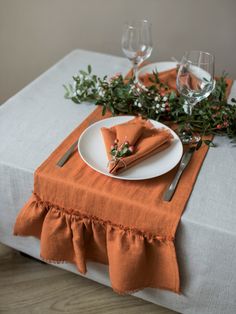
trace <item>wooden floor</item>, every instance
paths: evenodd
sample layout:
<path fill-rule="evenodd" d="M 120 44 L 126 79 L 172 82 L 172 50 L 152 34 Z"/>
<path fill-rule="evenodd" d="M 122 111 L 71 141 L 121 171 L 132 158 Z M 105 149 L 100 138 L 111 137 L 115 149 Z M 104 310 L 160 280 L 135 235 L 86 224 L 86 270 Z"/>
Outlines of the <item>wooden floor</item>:
<path fill-rule="evenodd" d="M 23 256 L 16 251 L 1 244 L 0 245 L 0 314 L 26 314 L 30 313 L 45 314 L 56 313 L 79 314 L 124 314 L 172 314 L 177 313 L 141 300 L 132 296 L 120 296 L 116 294 L 109 288 L 74 274 Z"/>

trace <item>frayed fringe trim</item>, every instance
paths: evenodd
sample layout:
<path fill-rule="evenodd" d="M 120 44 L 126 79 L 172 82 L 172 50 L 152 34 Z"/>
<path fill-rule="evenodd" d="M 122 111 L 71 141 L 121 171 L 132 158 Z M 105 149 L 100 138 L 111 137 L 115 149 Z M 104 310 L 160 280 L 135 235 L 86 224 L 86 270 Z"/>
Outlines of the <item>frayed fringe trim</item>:
<path fill-rule="evenodd" d="M 168 289 L 168 288 L 156 285 L 152 285 L 148 284 L 139 288 L 128 290 L 122 291 L 112 286 L 112 290 L 118 294 L 122 296 L 129 294 L 134 294 L 139 292 L 142 291 L 147 288 L 150 289 L 159 289 L 173 292 L 179 295 L 181 295 L 181 292 L 177 290 Z"/>
<path fill-rule="evenodd" d="M 139 292 L 147 288 L 158 289 L 162 289 L 177 293 L 179 295 L 181 295 L 181 292 L 177 290 L 175 292 L 174 290 L 159 286 L 148 285 L 148 284 L 141 287 L 135 289 L 131 289 L 122 291 L 112 286 L 111 287 L 114 292 L 122 296 L 124 296 L 128 294 L 134 294 Z M 44 263 L 55 265 L 66 264 L 70 264 L 73 262 L 62 260 L 58 260 L 46 259 L 40 255 L 40 257 L 41 261 L 46 262 Z M 83 271 L 77 269 L 82 275 L 86 275 L 87 271 L 83 272 Z"/>
<path fill-rule="evenodd" d="M 50 264 L 64 264 L 71 263 L 64 260 L 58 260 L 46 259 L 40 255 L 40 259 L 44 262 Z"/>
<path fill-rule="evenodd" d="M 140 230 L 136 228 L 128 227 L 126 227 L 122 225 L 113 223 L 109 220 L 103 220 L 93 215 L 88 216 L 90 215 L 85 214 L 73 209 L 66 209 L 63 207 L 53 204 L 50 202 L 41 200 L 39 196 L 34 192 L 33 193 L 33 194 L 35 198 L 35 203 L 43 208 L 48 211 L 52 209 L 54 209 L 63 214 L 69 215 L 71 218 L 76 220 L 87 219 L 95 223 L 97 223 L 105 228 L 109 226 L 114 229 L 119 229 L 129 233 L 143 237 L 150 241 L 151 240 L 156 240 L 160 242 L 161 243 L 172 242 L 174 241 L 174 237 L 170 236 L 165 236 L 153 235 L 144 231 Z"/>

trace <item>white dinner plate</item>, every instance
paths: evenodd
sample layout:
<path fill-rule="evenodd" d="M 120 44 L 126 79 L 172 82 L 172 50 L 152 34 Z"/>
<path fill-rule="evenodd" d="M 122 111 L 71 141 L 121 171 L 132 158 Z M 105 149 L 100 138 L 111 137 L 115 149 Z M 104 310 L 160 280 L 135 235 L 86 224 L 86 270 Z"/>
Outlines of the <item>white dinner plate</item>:
<path fill-rule="evenodd" d="M 169 171 L 176 166 L 182 156 L 183 150 L 182 144 L 176 133 L 162 123 L 152 120 L 150 120 L 155 127 L 169 129 L 174 138 L 172 143 L 169 148 L 150 157 L 120 174 L 115 176 L 109 173 L 107 168 L 108 162 L 105 146 L 100 129 L 103 127 L 109 128 L 113 126 L 130 120 L 134 118 L 134 116 L 118 116 L 105 119 L 97 122 L 88 127 L 81 135 L 78 142 L 78 150 L 81 157 L 85 163 L 93 169 L 103 174 L 117 179 L 130 180 L 138 180 L 149 179 L 163 174 Z"/>

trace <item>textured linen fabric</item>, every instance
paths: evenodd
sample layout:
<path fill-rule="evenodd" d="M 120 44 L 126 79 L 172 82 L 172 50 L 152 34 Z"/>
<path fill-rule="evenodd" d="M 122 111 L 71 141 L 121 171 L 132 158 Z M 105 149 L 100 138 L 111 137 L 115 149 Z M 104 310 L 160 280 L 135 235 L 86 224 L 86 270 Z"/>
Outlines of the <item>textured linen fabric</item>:
<path fill-rule="evenodd" d="M 18 214 L 13 234 L 23 236 L 34 236 L 41 239 L 41 257 L 47 261 L 61 262 L 65 261 L 75 263 L 81 273 L 86 273 L 86 261 L 91 260 L 109 265 L 109 272 L 112 286 L 115 291 L 122 293 L 139 290 L 147 287 L 167 289 L 176 292 L 180 292 L 180 283 L 174 243 L 175 234 L 181 215 L 192 190 L 196 177 L 207 152 L 207 146 L 202 146 L 193 156 L 188 167 L 183 174 L 171 202 L 164 202 L 163 194 L 173 180 L 178 167 L 159 177 L 147 180 L 134 181 L 118 180 L 105 176 L 93 170 L 84 163 L 76 151 L 62 168 L 56 166 L 57 161 L 78 138 L 91 121 L 102 119 L 102 108 L 100 106 L 69 135 L 35 172 L 34 179 L 34 194 Z M 169 142 L 172 136 L 168 131 L 152 129 L 149 122 L 135 117 L 135 130 L 144 128 L 143 135 L 150 135 L 142 140 L 143 146 L 147 149 L 155 143 Z M 125 129 L 129 129 L 130 122 L 114 127 L 118 133 L 124 134 Z"/>
<path fill-rule="evenodd" d="M 215 149 L 210 149 L 204 162 L 189 201 L 178 228 L 176 241 L 178 261 L 181 269 L 182 295 L 177 295 L 171 292 L 154 289 L 145 289 L 135 295 L 141 298 L 162 305 L 182 313 L 195 314 L 220 314 L 224 313 L 231 314 L 236 312 L 236 276 L 235 271 L 236 249 L 236 215 L 235 211 L 236 195 L 236 171 L 235 167 L 236 153 L 235 148 L 226 137 L 215 137 L 214 141 L 219 146 Z M 39 259 L 39 241 L 33 237 L 27 238 L 16 237 L 12 235 L 12 230 L 17 214 L 31 194 L 33 183 L 33 172 L 59 144 L 90 112 L 94 110 L 94 106 L 86 104 L 76 105 L 63 99 L 62 84 L 70 80 L 76 69 L 86 68 L 87 64 L 93 64 L 94 72 L 100 75 L 111 74 L 122 71 L 125 75 L 130 65 L 126 59 L 78 50 L 73 52 L 11 99 L 0 108 L 0 241 L 10 246 L 33 256 Z M 86 277 L 109 286 L 107 266 L 96 263 L 89 262 Z M 58 267 L 77 273 L 76 268 L 70 264 L 59 264 Z M 230 97 L 236 97 L 236 84 L 234 83 Z"/>

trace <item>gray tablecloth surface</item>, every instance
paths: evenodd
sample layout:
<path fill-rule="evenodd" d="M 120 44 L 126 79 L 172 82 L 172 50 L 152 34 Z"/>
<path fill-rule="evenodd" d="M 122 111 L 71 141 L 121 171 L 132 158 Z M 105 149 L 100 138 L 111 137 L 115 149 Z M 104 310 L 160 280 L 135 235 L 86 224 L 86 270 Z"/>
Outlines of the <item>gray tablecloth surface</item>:
<path fill-rule="evenodd" d="M 80 69 L 85 69 L 88 64 L 92 65 L 94 73 L 101 75 L 111 75 L 119 72 L 126 73 L 130 66 L 129 61 L 124 58 L 76 49 L 0 107 L 0 242 L 38 258 L 39 258 L 39 241 L 31 237 L 13 237 L 12 231 L 16 216 L 30 195 L 33 187 L 33 174 L 36 169 L 72 130 L 86 118 L 88 114 L 94 110 L 94 104 L 83 104 L 77 105 L 63 98 L 64 92 L 62 84 L 71 81 L 71 77 Z M 138 297 L 167 307 L 181 313 L 222 314 L 231 314 L 236 313 L 236 165 L 236 148 L 226 137 L 216 137 L 215 142 L 219 147 L 210 149 L 204 162 L 189 201 L 178 228 L 176 244 L 182 284 L 182 294 L 178 295 L 171 292 L 154 289 L 146 289 L 135 294 Z M 86 277 L 109 286 L 110 284 L 106 266 L 90 262 Z M 73 264 L 62 264 L 57 266 L 68 270 L 77 273 Z M 236 84 L 234 83 L 230 97 L 236 96 Z"/>

